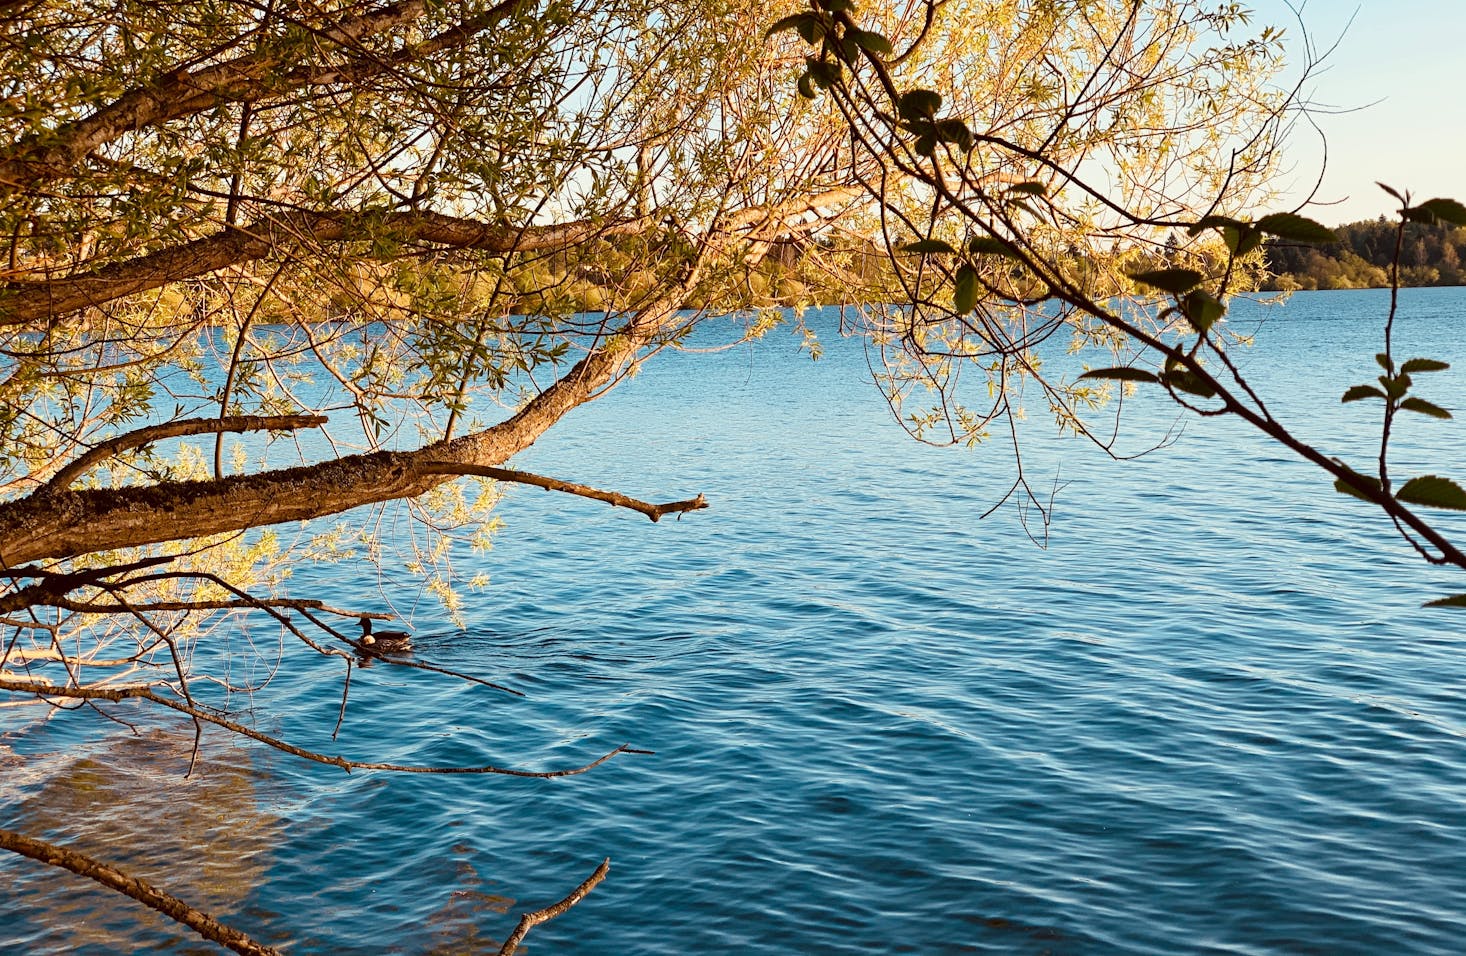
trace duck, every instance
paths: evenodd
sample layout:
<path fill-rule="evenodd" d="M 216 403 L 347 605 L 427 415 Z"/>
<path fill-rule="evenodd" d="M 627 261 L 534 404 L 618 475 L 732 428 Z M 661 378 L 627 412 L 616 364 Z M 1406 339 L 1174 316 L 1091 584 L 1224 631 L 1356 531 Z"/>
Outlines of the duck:
<path fill-rule="evenodd" d="M 382 631 L 374 633 L 371 618 L 363 616 L 359 619 L 362 630 L 361 644 L 378 653 L 389 653 L 410 651 L 412 647 L 411 635 L 403 631 Z"/>

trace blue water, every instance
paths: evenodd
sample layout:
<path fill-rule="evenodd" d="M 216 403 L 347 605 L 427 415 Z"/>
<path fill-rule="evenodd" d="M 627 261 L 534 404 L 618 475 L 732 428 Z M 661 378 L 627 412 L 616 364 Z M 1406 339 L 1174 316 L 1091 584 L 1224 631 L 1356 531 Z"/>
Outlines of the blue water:
<path fill-rule="evenodd" d="M 299 568 L 294 593 L 405 612 L 418 632 L 418 657 L 522 689 L 523 700 L 428 673 L 378 666 L 355 672 L 341 741 L 329 740 L 341 694 L 341 667 L 284 644 L 284 663 L 254 699 L 236 698 L 242 719 L 306 746 L 373 760 L 573 767 L 626 742 L 656 754 L 621 756 L 583 776 L 554 780 L 341 773 L 208 734 L 202 770 L 184 779 L 192 728 L 150 723 L 137 738 L 82 711 L 42 722 L 0 711 L 0 822 L 108 856 L 291 953 L 492 952 L 523 911 L 555 901 L 610 856 L 610 877 L 572 912 L 531 932 L 525 953 L 1459 953 L 1466 925 L 1466 614 L 1421 610 L 1422 602 L 1466 586 L 1415 557 L 1382 519 L 1235 423 L 1189 419 L 1173 445 L 1120 464 L 1076 442 L 1053 442 L 1036 408 L 1026 463 L 1039 488 L 1059 487 L 1047 549 L 1035 547 L 1013 509 L 980 521 L 1011 468 L 1002 448 L 932 449 L 909 441 L 868 382 L 861 346 L 827 335 L 817 364 L 778 337 L 720 355 L 667 355 L 543 440 L 516 465 L 660 501 L 705 493 L 712 509 L 661 523 L 598 504 L 516 487 L 498 511 L 506 523 L 491 553 L 455 555 L 460 576 L 487 570 L 492 584 L 465 596 L 465 628 L 455 628 L 415 582 L 354 564 Z M 1283 308 L 1238 305 L 1233 324 L 1258 333 L 1245 367 L 1302 433 L 1351 460 L 1373 454 L 1376 408 L 1336 402 L 1345 385 L 1373 377 L 1384 293 L 1299 293 Z M 214 951 L 84 882 L 14 857 L 0 861 L 7 892 L 0 952 Z M 1465 361 L 1466 291 L 1409 291 L 1398 351 Z M 1397 474 L 1434 471 L 1466 478 L 1466 432 L 1422 417 L 1401 427 Z M 267 677 L 282 650 L 277 627 L 251 620 L 210 638 L 238 679 Z M 1136 451 L 1164 436 L 1175 416 L 1141 399 L 1123 436 Z M 1420 376 L 1424 396 L 1466 412 L 1466 375 Z"/>

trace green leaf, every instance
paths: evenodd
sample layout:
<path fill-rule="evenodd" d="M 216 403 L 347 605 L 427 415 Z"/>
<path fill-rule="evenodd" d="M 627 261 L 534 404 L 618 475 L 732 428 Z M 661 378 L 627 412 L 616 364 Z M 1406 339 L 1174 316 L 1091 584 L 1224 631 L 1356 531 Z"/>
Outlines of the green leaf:
<path fill-rule="evenodd" d="M 1199 285 L 1203 279 L 1202 274 L 1192 269 L 1168 269 L 1128 273 L 1130 278 L 1138 283 L 1178 295 L 1184 294 Z"/>
<path fill-rule="evenodd" d="M 816 85 L 822 89 L 826 89 L 839 83 L 843 76 L 842 68 L 838 63 L 807 58 L 806 63 Z"/>
<path fill-rule="evenodd" d="M 968 241 L 967 246 L 969 252 L 975 255 L 997 255 L 1015 259 L 1020 258 L 1019 253 L 1011 246 L 1002 240 L 989 236 L 974 236 Z"/>
<path fill-rule="evenodd" d="M 1459 594 L 1426 602 L 1422 607 L 1466 607 L 1466 594 Z"/>
<path fill-rule="evenodd" d="M 765 37 L 769 38 L 777 33 L 793 29 L 798 29 L 810 22 L 817 22 L 817 18 L 812 13 L 800 13 L 783 17 L 776 21 L 766 30 Z M 816 42 L 811 39 L 811 43 Z"/>
<path fill-rule="evenodd" d="M 1447 410 L 1421 398 L 1412 396 L 1404 399 L 1400 404 L 1400 408 L 1416 412 L 1440 419 L 1452 419 L 1452 414 Z"/>
<path fill-rule="evenodd" d="M 1262 243 L 1264 236 L 1262 232 L 1254 227 L 1244 225 L 1239 228 L 1227 226 L 1222 228 L 1222 233 L 1226 247 L 1235 256 L 1242 256 L 1258 248 Z"/>
<path fill-rule="evenodd" d="M 1181 305 L 1181 310 L 1197 332 L 1204 335 L 1216 321 L 1225 314 L 1226 308 L 1219 300 L 1202 290 L 1194 290 L 1186 295 Z"/>
<path fill-rule="evenodd" d="M 973 143 L 972 133 L 964 121 L 956 119 L 945 119 L 936 122 L 935 127 L 936 134 L 942 141 L 955 144 L 964 152 L 970 151 Z"/>
<path fill-rule="evenodd" d="M 1466 206 L 1452 199 L 1435 198 L 1403 211 L 1407 219 L 1431 224 L 1442 221 L 1457 225 L 1466 225 Z"/>
<path fill-rule="evenodd" d="M 898 113 L 901 119 L 911 121 L 924 118 L 930 118 L 934 117 L 942 102 L 942 97 L 937 92 L 921 89 L 906 92 L 901 95 L 898 101 Z"/>
<path fill-rule="evenodd" d="M 874 32 L 851 28 L 846 30 L 846 37 L 868 52 L 881 56 L 889 56 L 894 52 L 892 45 L 889 40 L 880 34 Z"/>
<path fill-rule="evenodd" d="M 1372 498 L 1341 479 L 1334 481 L 1334 489 L 1340 493 L 1368 501 L 1373 502 Z M 1371 488 L 1378 492 L 1381 484 L 1377 478 L 1354 472 L 1355 476 Z"/>
<path fill-rule="evenodd" d="M 1405 396 L 1412 384 L 1412 380 L 1406 375 L 1402 374 L 1395 376 L 1381 376 L 1377 379 L 1383 387 L 1390 399 L 1399 400 Z"/>
<path fill-rule="evenodd" d="M 1010 192 L 1018 193 L 1036 196 L 1046 196 L 1048 192 L 1048 188 L 1047 184 L 1037 181 L 1027 181 L 1009 185 L 1006 189 Z"/>
<path fill-rule="evenodd" d="M 1411 479 L 1401 486 L 1394 496 L 1398 499 L 1413 504 L 1444 509 L 1466 511 L 1466 491 L 1453 481 L 1439 476 L 1427 475 Z"/>
<path fill-rule="evenodd" d="M 913 150 L 919 155 L 927 157 L 932 157 L 936 149 L 936 141 L 934 136 L 928 134 L 917 137 L 913 144 Z"/>
<path fill-rule="evenodd" d="M 1364 384 L 1354 386 L 1348 389 L 1341 399 L 1341 403 L 1347 403 L 1368 398 L 1386 399 L 1385 393 L 1370 385 Z"/>
<path fill-rule="evenodd" d="M 1449 364 L 1438 360 L 1423 358 L 1414 358 L 1403 363 L 1400 369 L 1402 373 L 1411 374 L 1423 372 L 1443 371 L 1450 368 Z"/>
<path fill-rule="evenodd" d="M 1173 389 L 1206 398 L 1215 396 L 1215 391 L 1206 380 L 1187 369 L 1177 368 L 1165 373 L 1159 380 Z"/>
<path fill-rule="evenodd" d="M 1116 367 L 1091 370 L 1085 372 L 1079 376 L 1080 380 L 1088 378 L 1156 383 L 1160 381 L 1158 376 L 1151 372 L 1143 369 L 1128 367 Z"/>
<path fill-rule="evenodd" d="M 1332 242 L 1338 241 L 1336 234 L 1316 221 L 1290 212 L 1269 214 L 1256 221 L 1255 226 L 1258 230 L 1288 241 L 1311 243 Z"/>
<path fill-rule="evenodd" d="M 1378 365 L 1387 371 L 1393 371 L 1393 361 L 1387 353 L 1376 353 L 1375 358 Z"/>
<path fill-rule="evenodd" d="M 964 315 L 971 312 L 976 304 L 978 293 L 978 280 L 976 272 L 969 265 L 963 265 L 957 272 L 953 296 L 953 308 L 956 313 Z"/>
<path fill-rule="evenodd" d="M 1234 218 L 1220 215 L 1208 215 L 1195 223 L 1187 226 L 1187 234 L 1194 237 L 1206 229 L 1213 228 L 1221 231 L 1228 227 L 1235 231 L 1249 228 L 1246 224 Z"/>
<path fill-rule="evenodd" d="M 940 239 L 926 238 L 898 246 L 898 251 L 925 254 L 934 253 L 957 254 L 957 250 L 950 244 Z"/>
<path fill-rule="evenodd" d="M 805 72 L 800 76 L 797 86 L 799 94 L 806 99 L 813 99 L 817 97 L 817 92 L 814 88 L 813 83 L 813 78 L 809 72 Z"/>

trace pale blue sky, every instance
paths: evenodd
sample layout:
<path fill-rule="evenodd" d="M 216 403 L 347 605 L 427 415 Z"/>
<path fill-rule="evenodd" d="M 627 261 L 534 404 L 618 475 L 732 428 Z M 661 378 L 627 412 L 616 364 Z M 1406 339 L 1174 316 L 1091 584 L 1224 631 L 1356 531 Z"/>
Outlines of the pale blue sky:
<path fill-rule="evenodd" d="M 1315 102 L 1338 108 L 1360 108 L 1354 113 L 1316 116 L 1328 140 L 1328 165 L 1318 199 L 1339 203 L 1309 210 L 1310 216 L 1331 225 L 1391 213 L 1393 201 L 1374 184 L 1377 179 L 1413 192 L 1417 201 L 1443 195 L 1466 202 L 1466 0 L 1313 0 L 1301 6 L 1303 20 L 1318 47 L 1326 47 L 1338 40 L 1338 48 L 1306 88 Z M 1295 169 L 1291 178 L 1300 193 L 1317 177 L 1321 156 L 1317 135 L 1300 125 L 1288 154 Z M 1299 24 L 1283 0 L 1242 0 L 1256 12 L 1255 22 L 1285 26 L 1290 42 L 1297 43 Z"/>

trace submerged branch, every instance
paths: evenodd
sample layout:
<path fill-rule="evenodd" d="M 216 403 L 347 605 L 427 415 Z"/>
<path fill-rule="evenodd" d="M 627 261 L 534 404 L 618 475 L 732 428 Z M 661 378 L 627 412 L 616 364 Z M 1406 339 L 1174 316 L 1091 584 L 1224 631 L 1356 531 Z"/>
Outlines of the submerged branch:
<path fill-rule="evenodd" d="M 535 926 L 563 914 L 580 901 L 604 879 L 609 869 L 610 859 L 606 858 L 599 866 L 594 873 L 562 900 L 539 910 L 524 914 L 513 932 L 500 949 L 499 956 L 512 956 L 529 931 Z"/>
<path fill-rule="evenodd" d="M 158 890 L 145 881 L 127 874 L 107 864 L 77 852 L 6 829 L 0 829 L 0 847 L 45 864 L 68 870 L 127 896 L 192 929 L 207 939 L 245 956 L 278 956 L 280 951 L 257 942 L 245 934 L 225 925 L 174 896 Z"/>

